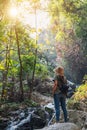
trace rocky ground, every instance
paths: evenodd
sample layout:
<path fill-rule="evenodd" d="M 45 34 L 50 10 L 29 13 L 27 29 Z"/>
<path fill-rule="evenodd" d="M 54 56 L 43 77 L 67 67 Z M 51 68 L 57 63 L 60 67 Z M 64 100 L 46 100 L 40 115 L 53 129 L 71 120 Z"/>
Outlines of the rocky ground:
<path fill-rule="evenodd" d="M 73 123 L 58 123 L 51 125 L 48 127 L 46 127 L 42 129 L 37 129 L 40 130 L 81 130 L 78 126 Z"/>
<path fill-rule="evenodd" d="M 53 98 L 51 96 L 47 96 L 43 95 L 38 92 L 37 93 L 36 91 L 32 93 L 32 101 L 33 99 L 36 103 L 38 101 L 39 102 L 41 106 L 43 106 L 49 103 L 52 103 L 53 102 Z"/>
<path fill-rule="evenodd" d="M 82 102 L 76 103 L 72 106 L 73 105 L 69 105 L 69 108 L 66 109 L 68 109 L 69 123 L 72 123 L 77 125 L 78 129 L 85 130 L 87 130 L 87 100 Z M 40 102 L 41 105 L 43 106 L 49 104 L 53 104 L 52 89 L 53 82 L 52 79 L 47 79 L 47 80 L 40 82 L 39 81 L 36 85 L 35 83 L 35 88 L 37 89 L 34 89 L 40 93 L 35 92 L 33 93 L 32 98 L 34 100 Z M 61 110 L 61 117 L 60 122 L 64 123 L 63 122 L 63 114 Z M 73 129 L 69 128 L 69 130 L 75 130 L 75 128 Z M 69 100 L 71 99 L 67 99 L 67 103 Z M 47 130 L 52 130 L 50 129 L 54 130 L 51 128 Z M 49 94 L 48 96 L 46 93 L 46 92 Z M 43 130 L 46 129 L 45 127 Z M 55 123 L 55 122 L 56 121 L 52 122 Z M 54 109 L 53 107 L 52 109 Z M 68 130 L 68 126 L 67 129 Z M 59 128 L 58 130 L 60 130 Z"/>
<path fill-rule="evenodd" d="M 69 121 L 68 123 L 64 123 L 63 120 L 63 113 L 61 109 L 60 123 L 56 124 L 55 123 L 55 115 L 54 118 L 49 126 L 48 127 L 48 122 L 44 122 L 46 121 L 46 116 L 42 116 L 44 115 L 44 108 L 48 108 L 49 109 L 45 109 L 49 114 L 51 111 L 51 117 L 54 113 L 54 110 L 53 97 L 43 95 L 35 91 L 35 92 L 32 93 L 32 98 L 34 101 L 38 101 L 39 104 L 41 104 L 41 108 L 36 110 L 35 111 L 32 116 L 33 122 L 35 127 L 33 128 L 41 128 L 41 126 L 44 126 L 44 128 L 39 130 L 47 130 L 45 129 L 50 130 L 87 130 L 87 112 L 85 111 L 73 109 L 68 109 L 67 107 L 68 111 Z M 8 125 L 8 121 L 9 119 L 13 120 L 14 123 L 11 123 L 16 127 L 20 127 L 19 130 L 25 129 L 25 130 L 29 130 L 31 129 L 29 125 L 30 121 L 29 123 L 30 116 L 29 115 L 31 109 L 29 108 L 25 108 L 23 110 L 23 108 L 16 111 L 8 113 L 8 118 L 5 117 L 5 118 L 0 117 L 0 128 L 4 128 L 0 130 L 12 130 L 14 129 L 13 125 L 11 129 L 4 129 L 6 125 L 7 126 Z M 20 119 L 20 123 L 18 124 L 17 124 L 19 121 Z M 85 108 L 84 110 L 86 110 Z M 22 120 L 23 118 L 23 122 Z M 27 126 L 27 129 L 26 128 Z M 21 128 L 23 129 L 20 129 Z"/>
<path fill-rule="evenodd" d="M 53 99 L 52 94 L 52 87 L 53 83 L 52 79 L 47 79 L 44 81 L 39 81 L 35 82 L 34 92 L 32 94 L 32 100 L 38 103 L 38 105 L 39 103 L 41 108 L 39 109 L 35 108 L 37 109 L 37 113 L 36 110 L 35 110 L 32 116 L 33 122 L 35 127 L 37 127 L 37 130 L 39 130 L 40 127 L 41 129 L 41 126 L 45 126 L 41 130 L 87 130 L 87 100 L 83 102 L 78 103 L 80 104 L 75 104 L 75 105 L 73 108 L 72 106 L 66 109 L 68 110 L 69 121 L 68 123 L 64 123 L 63 120 L 63 113 L 61 109 L 60 123 L 56 124 L 55 121 L 55 116 L 54 117 L 50 125 L 48 127 L 48 122 L 50 121 L 46 121 L 46 115 L 45 118 L 43 113 L 47 114 L 43 110 L 45 109 L 51 116 L 50 116 L 51 118 L 54 113 L 55 114 L 54 109 Z M 23 108 L 24 105 L 20 106 L 18 111 L 10 112 L 10 114 L 6 108 L 7 113 L 4 113 L 5 111 L 4 112 L 3 110 L 3 115 L 7 115 L 7 118 L 2 118 L 0 115 L 0 130 L 17 130 L 18 129 L 14 129 L 14 125 L 15 127 L 19 127 L 18 130 L 33 130 L 31 125 L 29 126 L 30 121 L 29 123 L 30 115 L 29 117 L 30 109 L 27 105 L 24 106 L 27 106 Z M 8 124 L 9 119 L 13 121 L 11 125 L 12 125 L 11 129 L 10 128 L 6 129 L 5 128 Z M 67 101 L 68 102 L 69 98 Z M 15 119 L 14 117 L 15 114 Z M 19 122 L 21 123 L 18 123 Z"/>
<path fill-rule="evenodd" d="M 86 109 L 85 110 L 86 106 L 85 107 L 85 108 L 84 107 L 84 103 L 83 106 L 80 107 L 83 108 L 85 109 L 78 110 L 74 109 L 68 109 L 69 123 L 72 123 L 77 125 L 78 129 L 78 130 L 82 129 L 80 130 L 87 130 L 87 111 L 85 111 Z M 34 98 L 32 99 L 37 101 L 38 100 L 41 104 L 42 106 L 52 103 L 53 105 L 53 98 L 52 97 L 48 97 L 36 92 L 34 92 L 32 97 Z M 63 123 L 63 114 L 61 109 L 61 117 L 60 122 Z M 76 130 L 72 128 L 73 129 L 69 129 L 69 130 Z M 48 129 L 48 130 L 52 130 L 50 129 L 52 128 Z M 51 109 L 53 109 L 52 107 Z M 68 130 L 68 129 L 67 127 L 67 130 Z M 45 130 L 44 128 L 43 130 Z M 64 130 L 66 130 L 65 128 Z M 72 124 L 71 125 L 72 127 Z"/>

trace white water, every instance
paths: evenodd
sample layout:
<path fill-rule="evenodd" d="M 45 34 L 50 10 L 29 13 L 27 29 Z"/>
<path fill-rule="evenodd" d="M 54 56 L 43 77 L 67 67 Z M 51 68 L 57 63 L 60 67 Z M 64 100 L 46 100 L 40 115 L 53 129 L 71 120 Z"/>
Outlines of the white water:
<path fill-rule="evenodd" d="M 7 126 L 9 127 L 5 130 L 15 130 L 20 126 L 27 122 L 30 122 L 31 118 L 32 115 L 34 111 L 33 111 L 29 113 L 29 116 L 28 116 L 24 119 L 19 122 L 17 121 L 18 122 L 14 121 L 16 122 L 11 122 L 10 126 Z"/>
<path fill-rule="evenodd" d="M 54 110 L 54 103 L 49 103 L 43 107 L 46 108 L 46 107 Z"/>

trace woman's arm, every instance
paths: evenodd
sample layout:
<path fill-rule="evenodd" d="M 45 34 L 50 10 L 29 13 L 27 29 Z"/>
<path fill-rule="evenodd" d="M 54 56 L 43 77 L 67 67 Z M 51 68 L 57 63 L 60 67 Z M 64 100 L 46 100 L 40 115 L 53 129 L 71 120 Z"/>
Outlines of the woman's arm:
<path fill-rule="evenodd" d="M 56 80 L 54 81 L 53 90 L 53 96 L 56 90 L 58 85 L 58 81 Z"/>

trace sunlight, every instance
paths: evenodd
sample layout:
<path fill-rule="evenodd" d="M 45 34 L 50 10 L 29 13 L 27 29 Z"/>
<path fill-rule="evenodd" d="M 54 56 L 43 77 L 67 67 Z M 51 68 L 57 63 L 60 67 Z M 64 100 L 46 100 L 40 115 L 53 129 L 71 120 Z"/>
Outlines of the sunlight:
<path fill-rule="evenodd" d="M 10 16 L 12 17 L 16 17 L 18 13 L 18 11 L 16 7 L 11 7 L 9 11 Z"/>
<path fill-rule="evenodd" d="M 37 29 L 40 28 L 41 29 L 42 28 L 46 28 L 48 26 L 49 22 L 49 20 L 48 13 L 43 11 L 44 10 L 37 9 L 36 11 L 36 15 L 35 13 L 35 9 L 33 8 L 32 7 L 29 2 L 24 1 L 24 2 L 21 3 L 20 7 L 17 8 L 19 8 L 19 12 L 20 16 L 19 16 L 23 24 L 28 25 L 29 25 L 34 28 L 36 28 L 37 25 Z"/>
<path fill-rule="evenodd" d="M 14 6 L 13 4 L 11 8 L 10 6 L 9 12 L 9 16 L 12 18 L 16 18 L 16 16 L 18 20 L 22 22 L 20 23 L 22 23 L 27 26 L 30 26 L 32 28 L 36 28 L 38 29 L 36 30 L 45 28 L 49 25 L 49 21 L 50 21 L 48 16 L 48 12 L 38 9 L 36 11 L 36 15 L 35 13 L 35 9 L 33 8 L 32 7 L 28 1 L 26 1 L 28 2 L 25 1 L 21 2 L 21 3 L 16 6 L 18 7 L 16 7 L 14 2 Z"/>
<path fill-rule="evenodd" d="M 29 24 L 30 26 L 35 28 L 37 25 L 37 29 L 46 28 L 49 24 L 49 18 L 47 13 L 42 11 L 37 11 L 36 17 L 35 14 L 29 14 L 24 16 L 25 20 L 24 21 L 25 24 Z M 35 21 L 35 16 L 36 18 L 37 21 Z M 38 23 L 35 23 L 36 22 Z"/>

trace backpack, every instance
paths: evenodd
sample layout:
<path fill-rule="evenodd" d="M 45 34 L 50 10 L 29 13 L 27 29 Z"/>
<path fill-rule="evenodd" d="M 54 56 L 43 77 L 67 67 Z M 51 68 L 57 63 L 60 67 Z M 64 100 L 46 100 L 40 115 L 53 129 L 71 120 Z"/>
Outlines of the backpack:
<path fill-rule="evenodd" d="M 65 77 L 58 76 L 58 78 L 59 86 L 58 86 L 61 93 L 67 95 L 67 94 L 69 87 L 67 84 L 67 79 L 66 81 Z"/>
<path fill-rule="evenodd" d="M 69 86 L 65 84 L 63 84 L 62 87 L 59 88 L 61 92 L 62 93 L 67 95 Z"/>

